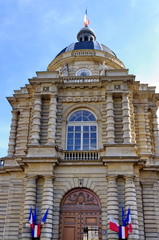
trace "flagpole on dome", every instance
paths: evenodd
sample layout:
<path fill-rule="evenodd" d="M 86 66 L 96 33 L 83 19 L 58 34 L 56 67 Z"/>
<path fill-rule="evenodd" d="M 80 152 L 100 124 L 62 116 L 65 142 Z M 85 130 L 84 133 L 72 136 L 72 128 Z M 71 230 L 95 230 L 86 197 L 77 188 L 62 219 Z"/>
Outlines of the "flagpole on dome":
<path fill-rule="evenodd" d="M 85 12 L 84 19 L 84 26 L 87 27 L 90 23 L 90 22 L 87 16 L 87 7 Z"/>

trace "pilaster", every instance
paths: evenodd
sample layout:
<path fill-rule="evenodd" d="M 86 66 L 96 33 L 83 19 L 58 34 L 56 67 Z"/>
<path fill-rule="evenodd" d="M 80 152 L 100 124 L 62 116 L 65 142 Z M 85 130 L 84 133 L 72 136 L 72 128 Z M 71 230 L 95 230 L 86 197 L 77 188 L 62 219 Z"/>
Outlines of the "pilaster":
<path fill-rule="evenodd" d="M 112 93 L 107 93 L 107 98 L 106 102 L 107 100 L 106 109 L 106 122 L 107 138 L 106 136 L 107 140 L 107 143 L 114 143 L 114 137 L 115 139 L 114 132 L 114 114 L 113 107 L 114 109 L 113 104 L 113 97 Z"/>
<path fill-rule="evenodd" d="M 119 222 L 119 210 L 118 197 L 117 182 L 117 176 L 111 175 L 109 176 L 108 177 L 107 197 L 107 210 L 108 214 L 112 216 L 113 218 Z M 119 238 L 117 233 L 113 231 L 108 229 L 108 240 L 112 240 L 117 239 Z M 109 215 L 108 217 L 108 227 L 109 225 Z"/>
<path fill-rule="evenodd" d="M 51 95 L 50 102 L 49 115 L 48 130 L 48 144 L 55 144 L 55 140 L 56 128 L 56 120 L 57 104 L 56 95 Z"/>
<path fill-rule="evenodd" d="M 131 138 L 130 123 L 130 118 L 129 103 L 128 95 L 127 93 L 123 93 L 122 98 L 122 103 L 123 119 L 123 137 L 124 143 L 131 143 Z"/>
<path fill-rule="evenodd" d="M 42 103 L 41 100 L 41 96 L 39 95 L 35 95 L 34 105 L 33 110 L 32 125 L 31 134 L 31 144 L 35 144 L 35 145 L 39 144 L 40 135 L 40 131 L 41 117 L 41 107 Z"/>
<path fill-rule="evenodd" d="M 152 118 L 153 124 L 153 131 L 154 143 L 155 147 L 154 145 L 155 151 L 155 153 L 158 157 L 159 155 L 159 130 L 158 126 L 157 113 L 157 107 L 153 107 L 152 110 L 152 114 L 153 120 Z"/>
<path fill-rule="evenodd" d="M 28 220 L 30 209 L 31 206 L 33 210 L 34 209 L 36 205 L 36 184 L 37 176 L 27 176 L 26 180 L 26 184 L 25 199 L 24 205 L 23 220 L 23 225 L 22 240 L 30 240 L 31 238 L 31 232 L 30 227 L 26 227 L 27 222 L 28 224 Z"/>
<path fill-rule="evenodd" d="M 13 110 L 12 112 L 12 116 L 11 127 L 9 140 L 8 149 L 8 155 L 9 157 L 13 156 L 15 152 L 16 136 L 17 130 L 18 116 L 18 112 L 17 110 Z"/>
<path fill-rule="evenodd" d="M 138 221 L 137 203 L 136 195 L 136 191 L 134 181 L 134 177 L 132 176 L 125 176 L 125 202 L 126 212 L 130 206 L 131 214 L 133 229 L 133 233 L 131 234 L 129 234 L 129 240 L 135 240 L 139 239 Z"/>
<path fill-rule="evenodd" d="M 44 239 L 50 240 L 52 239 L 53 227 L 53 193 L 53 176 L 44 176 L 44 185 L 43 189 L 42 206 L 42 214 L 43 216 L 48 208 L 49 208 L 47 219 L 45 223 L 42 227 L 41 232 L 41 240 L 46 240 Z"/>

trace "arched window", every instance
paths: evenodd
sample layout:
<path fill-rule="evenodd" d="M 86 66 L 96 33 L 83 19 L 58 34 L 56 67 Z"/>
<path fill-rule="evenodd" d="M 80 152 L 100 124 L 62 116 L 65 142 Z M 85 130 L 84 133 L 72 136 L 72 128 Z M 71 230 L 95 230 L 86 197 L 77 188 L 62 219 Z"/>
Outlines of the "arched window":
<path fill-rule="evenodd" d="M 87 110 L 79 110 L 74 112 L 68 117 L 67 130 L 67 150 L 77 150 L 75 151 L 84 150 L 93 150 L 97 149 L 97 125 L 96 118 L 93 113 Z"/>

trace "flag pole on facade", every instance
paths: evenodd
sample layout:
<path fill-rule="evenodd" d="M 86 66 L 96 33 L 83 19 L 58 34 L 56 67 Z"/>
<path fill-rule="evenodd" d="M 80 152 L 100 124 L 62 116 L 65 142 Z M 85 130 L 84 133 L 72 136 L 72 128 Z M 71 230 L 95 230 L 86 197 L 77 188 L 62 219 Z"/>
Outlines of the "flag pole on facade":
<path fill-rule="evenodd" d="M 122 226 L 119 225 L 119 224 L 112 216 L 108 214 L 110 219 L 109 224 L 109 229 L 113 231 L 118 232 L 118 235 L 120 239 L 127 239 L 130 232 L 131 234 L 132 232 L 132 226 L 131 215 L 130 208 L 129 208 L 126 217 L 125 214 L 124 207 L 122 207 Z"/>
<path fill-rule="evenodd" d="M 47 209 L 42 218 L 39 224 L 36 224 L 37 215 L 36 212 L 36 207 L 34 210 L 34 214 L 32 208 L 30 208 L 29 216 L 28 221 L 30 224 L 31 232 L 31 236 L 34 238 L 40 237 L 41 233 L 41 227 L 45 222 L 46 221 L 49 209 L 49 208 Z"/>

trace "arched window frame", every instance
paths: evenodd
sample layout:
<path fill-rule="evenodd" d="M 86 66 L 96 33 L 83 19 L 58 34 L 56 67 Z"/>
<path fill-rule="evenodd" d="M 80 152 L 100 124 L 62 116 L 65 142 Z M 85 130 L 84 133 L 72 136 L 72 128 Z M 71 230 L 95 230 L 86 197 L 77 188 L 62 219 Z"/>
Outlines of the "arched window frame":
<path fill-rule="evenodd" d="M 66 150 L 71 151 L 84 151 L 97 150 L 98 148 L 98 128 L 97 119 L 94 113 L 88 109 L 79 109 L 70 113 L 68 117 L 67 116 L 66 139 Z M 69 121 L 69 120 L 72 115 L 80 111 L 86 111 L 90 113 L 94 118 L 94 120 L 86 121 Z M 72 142 L 70 145 L 71 138 L 69 137 L 69 133 L 72 134 Z M 77 138 L 76 137 L 79 132 L 79 139 Z M 89 136 L 87 139 L 86 136 Z M 77 143 L 78 140 L 79 146 Z M 70 130 L 71 128 L 72 126 L 72 130 Z M 80 129 L 79 130 L 79 131 L 76 130 Z"/>

